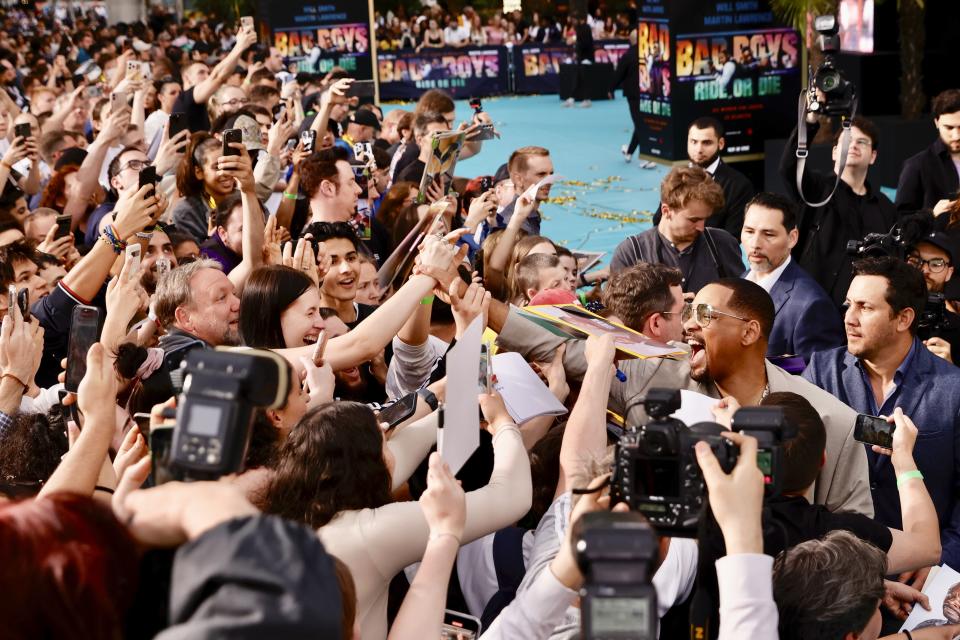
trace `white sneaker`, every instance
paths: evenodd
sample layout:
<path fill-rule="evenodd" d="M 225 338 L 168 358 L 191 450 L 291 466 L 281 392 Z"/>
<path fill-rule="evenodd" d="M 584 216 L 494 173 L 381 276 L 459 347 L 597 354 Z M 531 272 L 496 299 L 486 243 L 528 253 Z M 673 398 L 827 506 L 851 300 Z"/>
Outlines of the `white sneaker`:
<path fill-rule="evenodd" d="M 630 162 L 632 159 L 632 154 L 628 150 L 628 145 L 621 145 L 621 152 L 626 162 Z"/>
<path fill-rule="evenodd" d="M 575 102 L 575 100 L 571 97 L 564 101 L 561 106 L 565 108 L 569 108 L 574 106 Z"/>
<path fill-rule="evenodd" d="M 578 106 L 581 108 L 589 108 L 593 105 L 592 104 L 591 100 L 587 99 L 588 100 L 583 100 Z"/>

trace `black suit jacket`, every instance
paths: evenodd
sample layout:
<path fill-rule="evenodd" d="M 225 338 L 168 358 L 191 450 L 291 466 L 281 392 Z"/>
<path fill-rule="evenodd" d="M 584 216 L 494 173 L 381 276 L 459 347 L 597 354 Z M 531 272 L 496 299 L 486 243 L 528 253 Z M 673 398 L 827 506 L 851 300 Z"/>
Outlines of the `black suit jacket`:
<path fill-rule="evenodd" d="M 706 226 L 723 229 L 739 241 L 743 223 L 746 203 L 756 194 L 753 185 L 743 174 L 729 166 L 721 158 L 713 177 L 723 190 L 725 203 L 723 208 L 713 214 L 706 222 Z M 653 217 L 653 226 L 658 226 L 661 216 L 661 203 L 658 204 Z"/>
<path fill-rule="evenodd" d="M 956 199 L 959 185 L 957 172 L 948 149 L 939 137 L 928 148 L 906 160 L 902 168 L 897 189 L 895 204 L 899 214 L 912 213 L 921 209 L 932 209 L 940 199 Z"/>

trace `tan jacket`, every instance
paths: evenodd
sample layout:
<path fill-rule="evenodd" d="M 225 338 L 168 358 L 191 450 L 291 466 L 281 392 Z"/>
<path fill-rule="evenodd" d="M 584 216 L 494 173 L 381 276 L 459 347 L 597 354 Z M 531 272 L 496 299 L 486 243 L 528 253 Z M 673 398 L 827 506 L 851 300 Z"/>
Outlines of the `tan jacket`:
<path fill-rule="evenodd" d="M 806 398 L 822 417 L 826 430 L 826 460 L 815 483 L 812 501 L 825 506 L 831 511 L 854 511 L 872 517 L 874 513 L 869 483 L 868 464 L 864 446 L 853 439 L 856 412 L 829 393 L 799 377 L 791 375 L 767 361 L 766 369 L 770 392 L 794 392 Z M 678 360 L 654 358 L 645 360 L 633 359 L 620 362 L 618 366 L 627 377 L 626 382 L 613 381 L 608 404 L 609 409 L 626 418 L 628 424 L 643 424 L 646 418 L 641 401 L 650 387 L 689 389 L 716 398 L 721 397 L 715 385 L 704 385 L 690 378 L 688 361 L 684 358 Z M 565 340 L 543 329 L 511 309 L 498 340 L 499 346 L 539 361 L 550 361 L 555 350 Z M 585 373 L 584 340 L 567 340 L 564 364 L 567 376 L 580 381 Z"/>

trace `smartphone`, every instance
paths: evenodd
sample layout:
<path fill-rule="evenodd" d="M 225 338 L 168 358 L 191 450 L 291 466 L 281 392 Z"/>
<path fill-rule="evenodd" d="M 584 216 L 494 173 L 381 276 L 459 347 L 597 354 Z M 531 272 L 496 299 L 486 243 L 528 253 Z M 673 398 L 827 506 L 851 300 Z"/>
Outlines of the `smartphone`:
<path fill-rule="evenodd" d="M 275 121 L 280 121 L 283 117 L 286 110 L 286 104 L 281 102 L 275 105 L 272 110 L 272 114 Z"/>
<path fill-rule="evenodd" d="M 469 137 L 471 141 L 485 141 L 494 139 L 496 136 L 495 128 L 493 124 L 480 124 L 476 133 Z"/>
<path fill-rule="evenodd" d="M 859 414 L 855 424 L 854 439 L 865 444 L 874 445 L 889 449 L 893 448 L 893 435 L 895 428 L 895 424 L 888 422 L 883 418 L 863 414 Z"/>
<path fill-rule="evenodd" d="M 481 624 L 479 619 L 470 615 L 450 610 L 445 610 L 441 636 L 441 640 L 474 640 L 480 635 L 481 629 Z"/>
<path fill-rule="evenodd" d="M 150 429 L 151 413 L 135 413 L 132 418 L 140 433 L 145 439 L 150 433 Z"/>
<path fill-rule="evenodd" d="M 69 215 L 58 215 L 56 221 L 57 227 L 56 238 L 67 237 L 71 232 L 72 216 L 68 214 Z"/>
<path fill-rule="evenodd" d="M 114 113 L 128 106 L 127 99 L 127 94 L 124 92 L 114 92 L 110 94 L 111 113 Z"/>
<path fill-rule="evenodd" d="M 75 393 L 86 372 L 86 360 L 87 352 L 98 339 L 100 327 L 100 308 L 84 305 L 78 305 L 73 309 L 69 336 L 67 365 L 64 389 Z"/>
<path fill-rule="evenodd" d="M 169 138 L 173 138 L 182 131 L 188 128 L 188 125 L 185 114 L 181 112 L 175 112 L 170 114 L 169 123 Z"/>
<path fill-rule="evenodd" d="M 146 166 L 141 169 L 139 173 L 139 189 L 147 185 L 152 185 L 155 189 L 158 179 L 155 166 Z"/>
<path fill-rule="evenodd" d="M 240 20 L 242 28 L 253 30 L 254 28 L 254 18 L 251 16 L 241 16 Z"/>
<path fill-rule="evenodd" d="M 87 87 L 85 93 L 88 98 L 100 98 L 103 94 L 103 90 L 99 84 L 95 84 Z"/>
<path fill-rule="evenodd" d="M 140 271 L 141 259 L 141 245 L 138 243 L 130 243 L 125 250 L 125 259 L 130 264 L 129 273 L 135 274 Z"/>
<path fill-rule="evenodd" d="M 484 176 L 480 178 L 480 191 L 485 192 L 490 190 L 494 187 L 493 180 L 493 176 Z"/>
<path fill-rule="evenodd" d="M 24 287 L 17 295 L 17 303 L 20 308 L 21 314 L 25 322 L 30 322 L 30 307 L 29 290 Z"/>
<path fill-rule="evenodd" d="M 145 80 L 150 81 L 153 77 L 151 64 L 148 62 L 140 62 L 140 71 L 141 77 Z"/>
<path fill-rule="evenodd" d="M 223 147 L 222 154 L 223 156 L 240 155 L 240 151 L 230 146 L 233 143 L 242 143 L 242 129 L 228 129 L 223 132 Z"/>
<path fill-rule="evenodd" d="M 418 396 L 415 392 L 406 395 L 399 399 L 393 404 L 381 410 L 378 415 L 377 419 L 378 423 L 386 423 L 388 428 L 392 428 L 406 421 L 414 414 L 417 404 Z"/>
<path fill-rule="evenodd" d="M 161 257 L 156 260 L 155 264 L 157 281 L 161 279 L 170 272 L 172 266 L 170 260 L 165 257 Z"/>
<path fill-rule="evenodd" d="M 301 140 L 304 152 L 311 153 L 315 150 L 316 136 L 316 131 L 311 129 L 312 130 L 305 131 L 301 133 Z"/>
<path fill-rule="evenodd" d="M 480 361 L 478 379 L 478 385 L 485 393 L 489 394 L 491 389 L 492 365 L 490 357 L 490 345 L 486 343 L 481 343 L 480 350 Z"/>
<path fill-rule="evenodd" d="M 360 98 L 365 97 L 374 97 L 374 80 L 354 80 L 351 84 L 346 93 L 347 97 L 356 97 Z"/>
<path fill-rule="evenodd" d="M 142 80 L 142 75 L 140 62 L 135 60 L 128 60 L 126 64 L 125 75 L 127 79 L 135 82 Z"/>
<path fill-rule="evenodd" d="M 323 354 L 328 340 L 326 330 L 321 330 L 318 336 L 312 355 L 312 359 L 315 365 L 319 367 L 322 363 Z"/>
<path fill-rule="evenodd" d="M 28 138 L 32 136 L 32 129 L 30 123 L 23 123 L 15 125 L 14 131 L 15 137 L 24 138 Z"/>
<path fill-rule="evenodd" d="M 149 445 L 152 470 L 147 482 L 153 486 L 158 486 L 174 479 L 169 470 L 169 461 L 175 424 L 164 424 L 143 433 L 149 433 Z"/>
<path fill-rule="evenodd" d="M 292 138 L 286 142 L 286 150 L 288 151 L 292 151 L 296 148 L 297 144 L 297 140 L 294 138 Z"/>

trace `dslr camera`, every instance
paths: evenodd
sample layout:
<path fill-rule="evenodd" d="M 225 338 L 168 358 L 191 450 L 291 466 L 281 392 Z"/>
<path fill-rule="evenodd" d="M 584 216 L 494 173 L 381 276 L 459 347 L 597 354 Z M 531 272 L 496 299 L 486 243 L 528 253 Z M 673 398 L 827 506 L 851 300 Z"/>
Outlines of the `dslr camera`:
<path fill-rule="evenodd" d="M 852 117 L 855 108 L 856 96 L 854 85 L 848 81 L 836 66 L 835 55 L 840 49 L 839 23 L 834 15 L 824 15 L 814 18 L 814 28 L 817 33 L 817 43 L 824 55 L 823 63 L 810 75 L 809 97 L 808 110 L 819 115 Z M 824 97 L 823 103 L 817 99 L 816 89 L 820 90 Z"/>
<path fill-rule="evenodd" d="M 164 478 L 180 480 L 214 480 L 222 476 L 242 471 L 253 425 L 255 410 L 277 408 L 285 406 L 291 383 L 288 364 L 280 355 L 268 350 L 219 348 L 215 350 L 195 349 L 189 352 L 181 365 L 185 373 L 183 392 L 180 396 L 169 449 L 163 459 L 158 461 Z"/>
<path fill-rule="evenodd" d="M 647 423 L 638 427 L 630 425 L 616 446 L 611 485 L 611 506 L 623 501 L 633 510 L 641 512 L 663 536 L 696 537 L 700 517 L 706 502 L 706 486 L 693 448 L 698 441 L 707 442 L 725 473 L 730 473 L 736 464 L 739 454 L 737 445 L 721 435 L 725 428 L 713 422 L 703 422 L 688 426 L 678 419 L 669 417 L 681 407 L 680 390 L 654 389 L 649 390 L 643 404 L 648 417 Z M 774 494 L 782 484 L 782 443 L 784 436 L 789 437 L 781 409 L 773 407 L 741 408 L 734 417 L 733 429 L 758 438 L 758 465 L 764 474 L 768 494 Z"/>
<path fill-rule="evenodd" d="M 640 515 L 634 512 L 617 513 L 600 511 L 585 513 L 574 526 L 573 537 L 577 562 L 585 580 L 580 592 L 581 602 L 581 637 L 586 640 L 599 640 L 613 638 L 644 640 L 656 640 L 658 621 L 656 591 L 651 581 L 658 543 L 653 531 Z"/>

